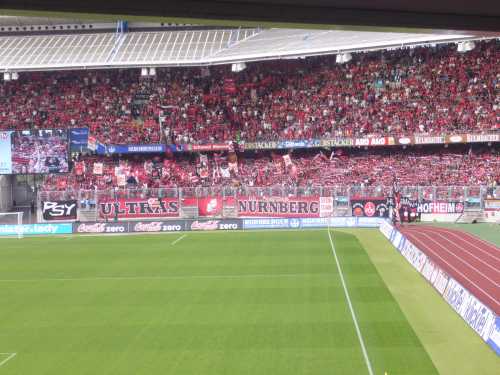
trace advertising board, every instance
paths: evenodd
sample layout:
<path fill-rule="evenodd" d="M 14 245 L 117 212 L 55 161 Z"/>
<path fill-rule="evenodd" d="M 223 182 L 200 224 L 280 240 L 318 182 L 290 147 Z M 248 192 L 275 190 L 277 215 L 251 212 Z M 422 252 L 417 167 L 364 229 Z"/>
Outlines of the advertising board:
<path fill-rule="evenodd" d="M 183 150 L 195 151 L 195 152 L 216 151 L 225 151 L 229 150 L 231 146 L 229 144 L 223 143 L 219 143 L 221 144 L 215 144 L 195 145 L 197 144 L 191 145 L 183 145 Z"/>
<path fill-rule="evenodd" d="M 495 319 L 496 317 L 492 311 L 471 294 L 470 298 L 461 315 L 462 317 L 472 329 L 473 329 L 485 340 L 487 340 L 491 332 L 491 328 L 495 323 Z"/>
<path fill-rule="evenodd" d="M 305 218 L 300 220 L 298 225 L 303 228 L 315 228 L 328 227 L 330 224 L 330 218 Z"/>
<path fill-rule="evenodd" d="M 38 235 L 61 234 L 72 234 L 72 223 L 57 223 L 55 224 L 35 224 L 13 225 L 0 225 L 0 236 L 12 236 L 20 234 L 27 235 Z"/>
<path fill-rule="evenodd" d="M 244 229 L 286 229 L 305 228 L 348 227 L 378 227 L 386 220 L 378 218 L 367 218 L 345 217 L 332 217 L 330 218 L 265 218 L 243 219 Z"/>
<path fill-rule="evenodd" d="M 386 221 L 386 219 L 382 217 L 360 217 L 356 218 L 356 224 L 355 226 L 359 227 L 378 228 L 382 223 Z M 345 222 L 348 224 L 348 221 Z M 336 225 L 332 225 L 330 226 L 334 226 Z M 349 226 L 351 225 L 347 225 L 345 226 Z M 331 218 L 334 219 L 336 218 Z"/>
<path fill-rule="evenodd" d="M 410 241 L 406 240 L 403 244 L 401 248 L 401 253 L 412 265 L 415 269 L 421 273 L 423 267 L 428 257 L 422 252 L 414 245 Z"/>
<path fill-rule="evenodd" d="M 486 142 L 500 142 L 500 134 L 496 133 L 493 133 L 489 134 L 468 134 L 466 135 L 467 139 L 467 142 L 471 143 Z"/>
<path fill-rule="evenodd" d="M 436 275 L 435 279 L 433 283 L 434 288 L 438 291 L 440 295 L 443 295 L 447 287 L 450 280 L 450 278 L 448 274 L 439 268 L 436 273 Z"/>
<path fill-rule="evenodd" d="M 385 221 L 380 225 L 379 229 L 384 236 L 390 241 L 392 242 L 392 234 L 394 233 L 394 229 L 393 226 L 386 221 Z"/>
<path fill-rule="evenodd" d="M 140 144 L 118 145 L 103 145 L 98 142 L 95 148 L 97 154 L 101 155 L 110 154 L 108 155 L 117 154 L 129 154 L 158 153 L 162 153 L 166 151 L 167 147 L 163 144 Z"/>
<path fill-rule="evenodd" d="M 149 221 L 129 222 L 129 232 L 171 232 L 182 231 L 186 230 L 185 220 L 168 220 L 166 221 Z"/>
<path fill-rule="evenodd" d="M 128 233 L 129 231 L 128 222 L 87 222 L 85 223 L 73 223 L 73 229 L 74 233 L 80 233 L 78 234 L 89 233 L 97 234 L 100 233 Z"/>
<path fill-rule="evenodd" d="M 218 220 L 186 220 L 186 230 L 197 231 L 205 231 L 228 230 L 239 230 L 243 229 L 243 221 L 240 219 L 223 219 Z"/>
<path fill-rule="evenodd" d="M 169 220 L 147 221 L 124 221 L 102 222 L 73 223 L 73 227 L 74 233 L 101 233 L 105 234 L 116 233 L 138 233 L 167 232 L 190 231 L 240 230 L 243 229 L 243 221 L 240 219 L 221 219 L 217 220 Z"/>
<path fill-rule="evenodd" d="M 429 258 L 424 265 L 421 272 L 428 282 L 432 284 L 435 279 L 437 275 L 438 266 Z"/>
<path fill-rule="evenodd" d="M 243 225 L 244 229 L 279 229 L 290 228 L 289 219 L 285 218 L 257 218 L 253 219 L 243 219 Z"/>
<path fill-rule="evenodd" d="M 499 357 L 500 355 L 500 317 L 496 317 L 495 322 L 492 326 L 489 336 L 487 340 L 488 345 L 496 352 Z"/>

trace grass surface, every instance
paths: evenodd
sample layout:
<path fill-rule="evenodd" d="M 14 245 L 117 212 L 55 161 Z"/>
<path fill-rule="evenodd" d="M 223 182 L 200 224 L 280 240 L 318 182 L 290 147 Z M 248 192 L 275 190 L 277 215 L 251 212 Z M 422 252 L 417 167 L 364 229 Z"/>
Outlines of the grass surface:
<path fill-rule="evenodd" d="M 347 232 L 356 234 L 392 294 L 396 299 L 408 320 L 431 357 L 441 375 L 496 375 L 500 373 L 500 361 L 495 354 L 462 319 L 426 281 L 394 248 L 384 236 L 375 229 L 356 229 Z"/>
<path fill-rule="evenodd" d="M 170 244 L 181 235 L 107 237 L 41 238 L 0 240 L 0 353 L 16 352 L 17 356 L 0 367 L 0 375 L 61 374 L 232 374 L 368 374 L 325 229 L 298 232 L 259 232 L 191 233 L 174 245 Z M 338 255 L 375 375 L 438 374 L 434 365 L 358 240 L 350 234 L 333 232 Z"/>

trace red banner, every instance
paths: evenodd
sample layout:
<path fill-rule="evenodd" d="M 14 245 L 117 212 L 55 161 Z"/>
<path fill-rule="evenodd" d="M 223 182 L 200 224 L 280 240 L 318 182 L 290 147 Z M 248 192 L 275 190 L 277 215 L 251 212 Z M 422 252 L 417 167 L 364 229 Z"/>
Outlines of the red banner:
<path fill-rule="evenodd" d="M 179 217 L 179 204 L 177 198 L 148 198 L 128 198 L 126 199 L 120 199 L 104 201 L 99 202 L 99 214 L 101 218 L 106 218 L 110 219 L 145 218 L 170 217 Z"/>
<path fill-rule="evenodd" d="M 222 215 L 223 205 L 223 197 L 204 197 L 202 198 L 186 198 L 182 201 L 184 206 L 198 206 L 198 216 L 203 217 L 214 217 Z"/>
<path fill-rule="evenodd" d="M 286 198 L 274 197 L 238 197 L 238 212 L 239 216 L 244 217 L 289 217 L 312 218 L 320 217 L 320 205 L 318 196 L 312 197 L 290 197 Z"/>

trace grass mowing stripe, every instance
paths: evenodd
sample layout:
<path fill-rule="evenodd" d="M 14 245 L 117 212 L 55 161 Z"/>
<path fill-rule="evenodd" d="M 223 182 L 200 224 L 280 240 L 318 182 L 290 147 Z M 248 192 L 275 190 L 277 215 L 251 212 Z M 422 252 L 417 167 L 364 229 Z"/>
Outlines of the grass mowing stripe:
<path fill-rule="evenodd" d="M 2 366 L 12 359 L 18 354 L 16 353 L 0 353 L 0 355 L 10 355 L 7 358 L 0 362 L 0 367 Z"/>
<path fill-rule="evenodd" d="M 370 375 L 374 375 L 372 367 L 365 345 L 362 334 L 359 327 L 357 319 L 349 294 L 344 278 L 342 270 L 337 255 L 330 231 L 330 228 L 327 229 L 332 252 L 334 256 L 342 285 L 344 292 L 351 314 L 359 341 L 363 354 L 368 371 Z"/>
<path fill-rule="evenodd" d="M 186 237 L 187 237 L 187 234 L 185 234 L 181 236 L 172 242 L 171 245 L 174 245 Z"/>
<path fill-rule="evenodd" d="M 228 279 L 239 278 L 260 278 L 301 277 L 331 276 L 327 273 L 283 273 L 281 274 L 238 274 L 216 275 L 182 275 L 160 276 L 114 276 L 71 278 L 51 278 L 29 279 L 0 279 L 0 282 L 10 283 L 21 282 L 31 282 L 54 281 L 116 281 L 125 280 L 123 281 L 132 280 L 130 281 L 139 280 L 158 280 L 181 279 L 223 279 L 230 278 Z"/>

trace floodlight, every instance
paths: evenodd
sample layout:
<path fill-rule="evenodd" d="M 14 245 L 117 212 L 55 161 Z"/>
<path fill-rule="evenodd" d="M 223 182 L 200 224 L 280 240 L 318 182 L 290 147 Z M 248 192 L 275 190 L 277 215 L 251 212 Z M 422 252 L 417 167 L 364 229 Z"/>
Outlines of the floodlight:
<path fill-rule="evenodd" d="M 7 72 L 6 73 L 5 71 L 3 76 L 5 81 L 10 81 L 11 79 L 11 73 Z"/>
<path fill-rule="evenodd" d="M 336 55 L 336 63 L 340 64 L 349 62 L 352 58 L 352 55 L 349 53 L 343 53 L 345 54 L 340 54 Z"/>
<path fill-rule="evenodd" d="M 466 44 L 466 47 L 467 51 L 470 51 L 474 49 L 475 48 L 475 44 L 474 41 L 468 41 L 464 44 Z"/>
<path fill-rule="evenodd" d="M 231 69 L 231 71 L 237 73 L 242 71 L 246 69 L 246 64 L 243 62 L 239 63 L 236 63 L 232 64 Z"/>
<path fill-rule="evenodd" d="M 475 43 L 472 41 L 465 41 L 463 42 L 459 42 L 457 45 L 457 51 L 461 53 L 469 52 L 475 48 Z"/>
<path fill-rule="evenodd" d="M 144 77 L 148 76 L 148 68 L 143 67 L 142 69 L 141 67 L 141 76 Z"/>

